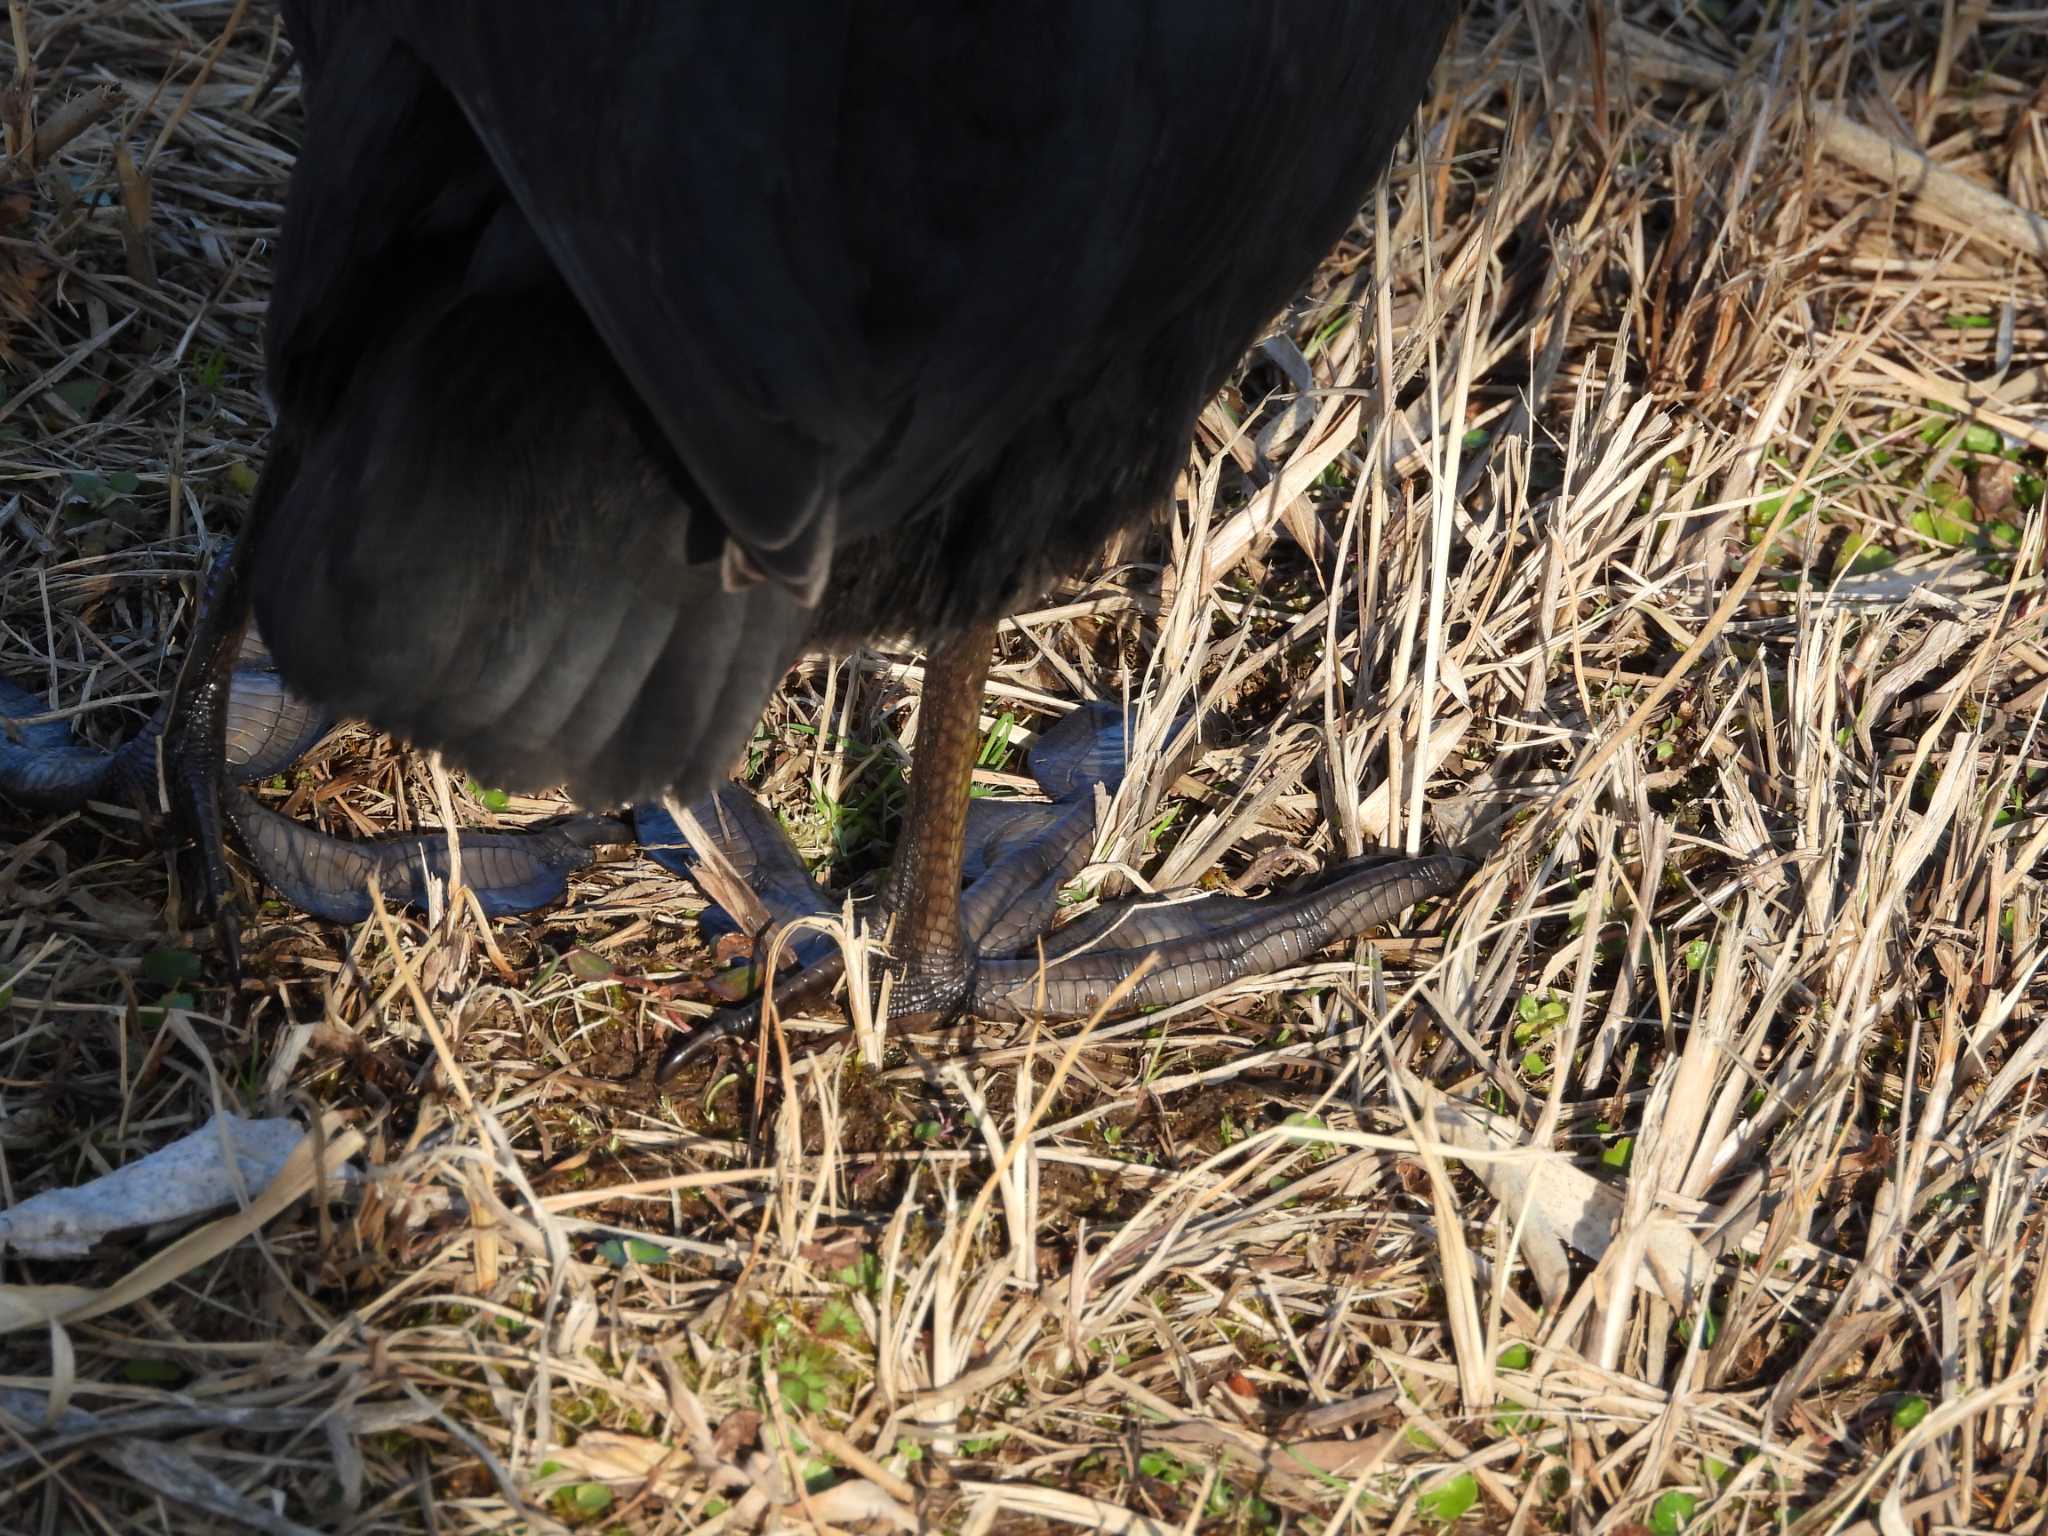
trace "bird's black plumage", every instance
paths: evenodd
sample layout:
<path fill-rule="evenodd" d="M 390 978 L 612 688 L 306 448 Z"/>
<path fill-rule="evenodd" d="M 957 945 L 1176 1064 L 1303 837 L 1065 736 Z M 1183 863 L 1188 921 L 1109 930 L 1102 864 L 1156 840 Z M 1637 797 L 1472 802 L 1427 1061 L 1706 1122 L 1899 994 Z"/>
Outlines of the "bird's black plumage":
<path fill-rule="evenodd" d="M 934 637 L 993 616 L 1167 494 L 1201 404 L 1353 216 L 1414 108 L 1454 7 L 1450 0 L 1055 0 L 1029 5 L 912 0 L 802 4 L 497 0 L 486 10 L 434 0 L 303 1 L 285 8 L 305 72 L 306 126 L 277 261 L 268 348 L 278 427 L 253 550 L 256 616 L 284 675 L 300 692 L 447 751 L 480 778 L 527 787 L 564 781 L 587 802 L 700 789 L 735 755 L 780 673 L 805 644 L 887 629 Z"/>

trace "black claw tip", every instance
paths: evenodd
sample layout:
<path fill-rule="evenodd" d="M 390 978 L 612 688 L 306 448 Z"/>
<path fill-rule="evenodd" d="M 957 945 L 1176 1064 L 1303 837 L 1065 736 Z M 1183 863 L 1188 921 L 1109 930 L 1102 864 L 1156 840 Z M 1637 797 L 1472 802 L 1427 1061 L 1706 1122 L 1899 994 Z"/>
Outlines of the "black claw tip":
<path fill-rule="evenodd" d="M 657 1088 L 667 1088 L 693 1062 L 744 1032 L 748 1025 L 758 1019 L 758 1014 L 742 1008 L 738 1013 L 718 1016 L 687 1032 L 665 1049 L 655 1068 L 654 1083 Z"/>

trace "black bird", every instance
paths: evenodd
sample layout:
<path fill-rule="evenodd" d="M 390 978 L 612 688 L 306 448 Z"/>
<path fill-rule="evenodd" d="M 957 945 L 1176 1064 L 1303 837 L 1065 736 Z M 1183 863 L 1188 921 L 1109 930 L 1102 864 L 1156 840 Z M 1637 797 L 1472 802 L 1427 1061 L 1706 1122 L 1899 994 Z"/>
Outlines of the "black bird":
<path fill-rule="evenodd" d="M 561 784 L 586 805 L 702 792 L 732 763 L 784 670 L 806 649 L 907 632 L 930 650 L 906 831 L 889 882 L 898 1012 L 945 1014 L 966 996 L 974 959 L 959 920 L 962 824 L 995 619 L 1168 495 L 1200 407 L 1354 217 L 1424 93 L 1455 0 L 886 0 L 738 5 L 679 0 L 498 0 L 481 9 L 433 0 L 285 1 L 286 27 L 304 75 L 305 129 L 276 256 L 267 346 L 276 429 L 250 521 L 215 587 L 181 685 L 171 748 L 206 849 L 215 846 L 220 699 L 250 605 L 283 677 L 298 694 L 444 752 L 479 778 L 525 789 Z"/>

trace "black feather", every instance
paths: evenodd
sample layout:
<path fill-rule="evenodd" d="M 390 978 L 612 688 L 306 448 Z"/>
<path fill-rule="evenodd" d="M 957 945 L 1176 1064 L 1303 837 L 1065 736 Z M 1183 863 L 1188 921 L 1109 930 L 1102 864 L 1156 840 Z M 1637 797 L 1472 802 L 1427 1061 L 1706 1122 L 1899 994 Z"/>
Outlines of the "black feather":
<path fill-rule="evenodd" d="M 444 0 L 369 0 L 354 7 L 286 6 L 307 69 L 307 128 L 279 257 L 269 347 L 281 426 L 271 474 L 292 476 L 258 542 L 259 623 L 293 686 L 449 753 L 494 783 L 564 782 L 588 801 L 700 788 L 736 751 L 781 672 L 802 645 L 890 628 L 935 636 L 998 613 L 1167 494 L 1201 404 L 1353 216 L 1415 107 L 1453 5 L 1352 0 L 1065 0 L 1026 6 L 914 0 L 751 6 L 676 0 L 493 1 L 488 18 Z M 727 540 L 762 581 L 727 590 Z"/>

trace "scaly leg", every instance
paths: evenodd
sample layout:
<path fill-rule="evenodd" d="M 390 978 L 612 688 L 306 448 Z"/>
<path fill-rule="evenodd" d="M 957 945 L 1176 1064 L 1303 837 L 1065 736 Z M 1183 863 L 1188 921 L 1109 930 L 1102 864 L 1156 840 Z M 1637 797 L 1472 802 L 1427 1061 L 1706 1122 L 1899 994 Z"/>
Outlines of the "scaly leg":
<path fill-rule="evenodd" d="M 931 652 L 927 659 L 906 820 L 883 893 L 885 910 L 894 920 L 889 948 L 895 958 L 891 1018 L 942 1020 L 957 1011 L 971 988 L 976 957 L 961 920 L 961 879 L 972 774 L 980 749 L 980 705 L 995 642 L 993 625 L 977 627 Z"/>
<path fill-rule="evenodd" d="M 881 898 L 891 954 L 890 1015 L 892 1021 L 940 1020 L 956 1013 L 971 992 L 977 955 L 961 923 L 961 878 L 971 777 L 980 747 L 980 704 L 995 642 L 995 626 L 979 626 L 931 650 L 927 659 L 906 820 Z M 756 1001 L 721 1015 L 672 1044 L 657 1066 L 656 1083 L 666 1085 L 688 1064 L 713 1047 L 758 1028 L 761 1004 Z M 844 972 L 843 956 L 837 951 L 773 988 L 780 1007 L 809 1006 L 825 998 Z"/>
<path fill-rule="evenodd" d="M 1121 781 L 1126 731 L 1115 710 L 1089 705 L 1048 730 L 1032 747 L 1031 771 L 1054 804 L 1022 810 L 1031 828 L 990 843 L 986 821 L 980 831 L 983 872 L 965 896 L 958 894 L 981 690 L 989 645 L 971 653 L 956 647 L 931 659 L 906 832 L 886 886 L 885 904 L 897 917 L 889 1027 L 913 1026 L 964 1012 L 983 1019 L 1060 1021 L 1087 1018 L 1142 965 L 1149 967 L 1123 999 L 1124 1011 L 1176 1005 L 1246 979 L 1291 968 L 1333 944 L 1366 934 L 1412 905 L 1449 893 L 1473 871 L 1471 860 L 1448 851 L 1409 859 L 1385 850 L 1335 868 L 1311 885 L 1257 899 L 1184 893 L 1108 902 L 1074 922 L 1055 927 L 1059 888 L 1087 863 L 1095 826 L 1092 793 Z M 830 910 L 771 815 L 740 792 L 720 804 L 721 844 L 751 869 L 771 927 Z M 668 1084 L 691 1059 L 759 1028 L 757 1003 L 721 1014 L 674 1042 L 657 1068 L 657 1083 Z M 837 947 L 775 990 L 785 1008 L 821 1003 L 844 969 Z M 691 865 L 657 856 L 663 864 L 695 878 Z M 843 1033 L 806 1042 L 806 1049 L 829 1045 Z"/>
<path fill-rule="evenodd" d="M 247 581 L 249 537 L 245 532 L 209 571 L 203 584 L 192 637 L 167 707 L 160 758 L 163 792 L 167 795 L 173 828 L 193 843 L 199 898 L 195 904 L 200 920 L 211 920 L 228 967 L 230 991 L 240 986 L 240 919 L 226 858 L 221 804 L 226 719 L 233 674 L 250 611 Z"/>

